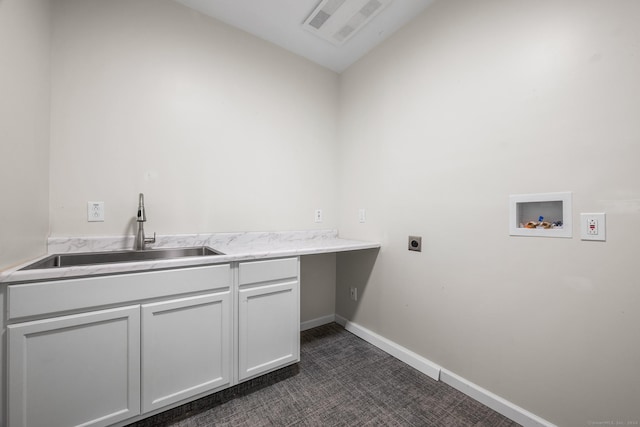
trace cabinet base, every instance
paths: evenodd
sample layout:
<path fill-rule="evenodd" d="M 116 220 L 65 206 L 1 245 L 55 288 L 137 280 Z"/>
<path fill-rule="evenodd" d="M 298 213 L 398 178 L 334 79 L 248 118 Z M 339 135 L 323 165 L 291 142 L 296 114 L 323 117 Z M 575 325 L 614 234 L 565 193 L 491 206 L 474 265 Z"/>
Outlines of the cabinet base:
<path fill-rule="evenodd" d="M 233 399 L 244 396 L 292 377 L 299 373 L 299 364 L 295 363 L 253 379 L 248 380 L 244 382 L 223 390 L 171 409 L 135 422 L 126 427 L 148 427 L 158 425 L 165 425 L 177 422 L 200 412 L 204 412 L 212 407 L 225 403 Z"/>

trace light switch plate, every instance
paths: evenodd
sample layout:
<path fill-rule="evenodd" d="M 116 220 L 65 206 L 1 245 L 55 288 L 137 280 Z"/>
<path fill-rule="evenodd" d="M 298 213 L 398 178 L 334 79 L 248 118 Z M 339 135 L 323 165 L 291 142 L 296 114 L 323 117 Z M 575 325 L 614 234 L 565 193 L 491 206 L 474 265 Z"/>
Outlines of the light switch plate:
<path fill-rule="evenodd" d="M 581 240 L 604 241 L 606 240 L 606 213 L 581 213 L 580 230 Z"/>
<path fill-rule="evenodd" d="M 365 223 L 366 221 L 366 210 L 362 208 L 358 210 L 358 217 L 359 223 Z"/>

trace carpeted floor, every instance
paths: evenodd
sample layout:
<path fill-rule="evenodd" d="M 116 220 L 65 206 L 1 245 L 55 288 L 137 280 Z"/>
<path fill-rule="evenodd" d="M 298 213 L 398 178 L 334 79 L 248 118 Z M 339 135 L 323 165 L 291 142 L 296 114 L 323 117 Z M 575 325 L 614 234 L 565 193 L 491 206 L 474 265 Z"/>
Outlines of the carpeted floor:
<path fill-rule="evenodd" d="M 301 334 L 301 362 L 297 365 L 256 380 L 139 422 L 136 427 L 162 426 L 171 427 L 216 426 L 443 426 L 472 426 L 503 427 L 519 425 L 445 384 L 431 379 L 333 323 L 306 331 Z"/>

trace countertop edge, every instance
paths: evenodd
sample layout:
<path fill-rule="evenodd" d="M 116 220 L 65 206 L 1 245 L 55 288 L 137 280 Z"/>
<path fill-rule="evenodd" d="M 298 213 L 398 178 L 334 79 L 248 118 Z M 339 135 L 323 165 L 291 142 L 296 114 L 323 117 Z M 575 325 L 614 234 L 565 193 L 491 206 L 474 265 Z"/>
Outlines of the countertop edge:
<path fill-rule="evenodd" d="M 380 249 L 381 243 L 338 238 L 336 232 L 330 231 L 325 234 L 312 233 L 309 238 L 293 233 L 280 234 L 268 233 L 256 233 L 248 239 L 249 233 L 220 233 L 216 235 L 186 235 L 197 236 L 197 242 L 211 247 L 223 253 L 223 255 L 194 257 L 175 259 L 119 263 L 96 265 L 19 271 L 23 267 L 48 256 L 48 254 L 4 271 L 0 273 L 0 285 L 11 283 L 19 283 L 124 273 L 130 273 L 156 270 L 217 264 L 292 256 L 298 256 L 372 249 Z M 164 236 L 165 240 L 164 244 L 155 248 L 167 247 L 173 245 L 168 236 Z M 177 237 L 182 242 L 186 242 L 194 239 L 185 239 L 185 234 Z M 223 234 L 225 239 L 217 240 Z"/>

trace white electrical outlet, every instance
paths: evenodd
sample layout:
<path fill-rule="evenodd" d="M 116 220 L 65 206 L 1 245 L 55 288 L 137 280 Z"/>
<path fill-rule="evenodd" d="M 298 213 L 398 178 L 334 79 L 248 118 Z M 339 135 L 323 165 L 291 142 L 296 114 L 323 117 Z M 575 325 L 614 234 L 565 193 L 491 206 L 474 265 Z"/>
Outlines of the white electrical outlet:
<path fill-rule="evenodd" d="M 581 223 L 580 234 L 582 240 L 606 241 L 606 217 L 605 213 L 581 213 Z"/>
<path fill-rule="evenodd" d="M 322 223 L 323 219 L 323 214 L 322 209 L 317 209 L 315 210 L 314 221 L 317 223 Z"/>
<path fill-rule="evenodd" d="M 355 287 L 351 287 L 350 290 L 350 299 L 354 301 L 357 301 L 357 288 Z"/>
<path fill-rule="evenodd" d="M 358 214 L 359 223 L 365 223 L 366 221 L 366 210 L 364 209 L 359 209 Z"/>
<path fill-rule="evenodd" d="M 87 204 L 87 222 L 104 222 L 105 218 L 105 213 L 104 202 L 100 201 L 88 201 Z"/>

